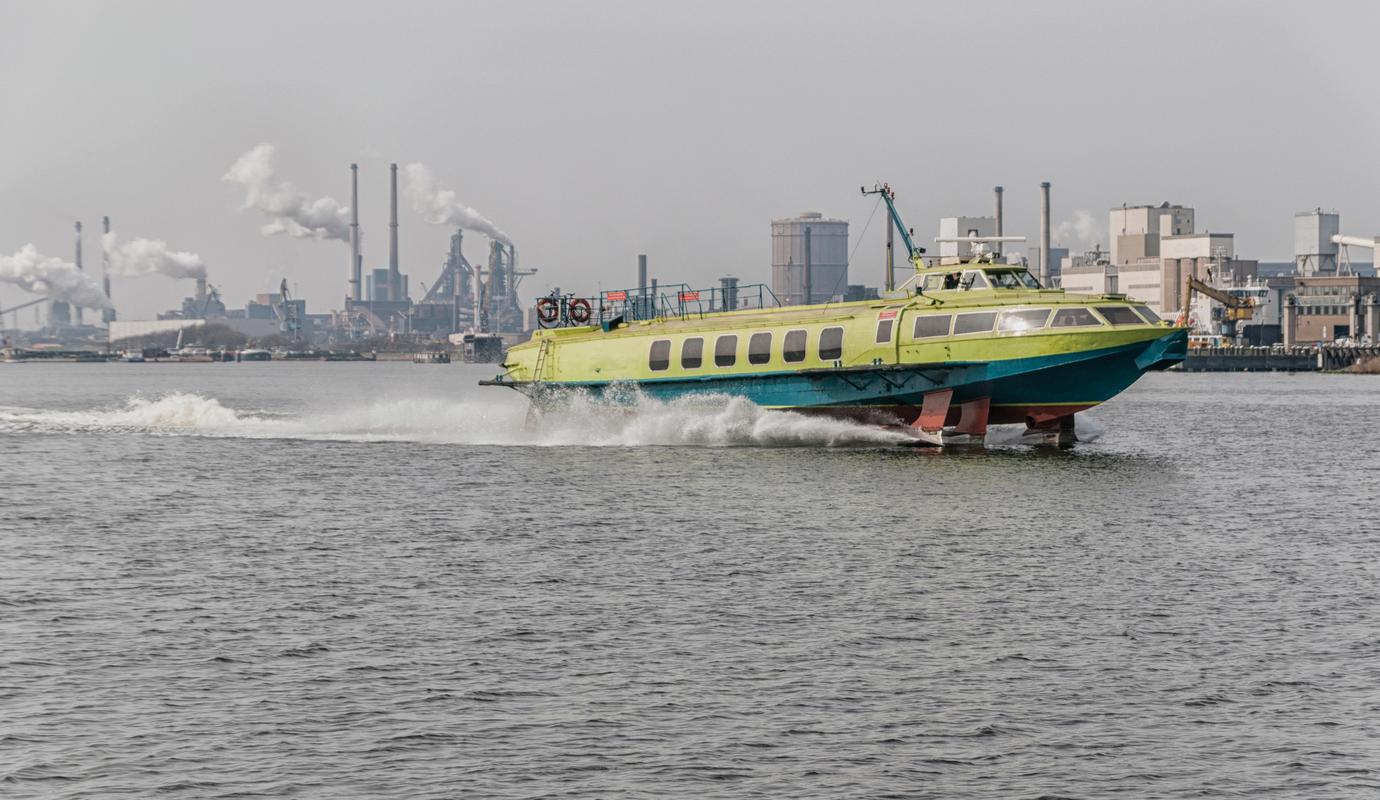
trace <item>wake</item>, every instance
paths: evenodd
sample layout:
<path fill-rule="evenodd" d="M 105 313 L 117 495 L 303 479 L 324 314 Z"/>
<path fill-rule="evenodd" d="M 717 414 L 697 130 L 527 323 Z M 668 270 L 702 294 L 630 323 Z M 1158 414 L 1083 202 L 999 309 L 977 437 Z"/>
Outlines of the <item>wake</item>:
<path fill-rule="evenodd" d="M 0 431 L 84 434 L 133 434 L 367 442 L 392 442 L 508 446 L 638 447 L 643 446 L 761 447 L 821 446 L 830 447 L 890 446 L 909 440 L 905 434 L 847 421 L 764 409 L 742 398 L 722 396 L 690 397 L 664 402 L 638 396 L 628 403 L 606 403 L 578 397 L 561 410 L 545 412 L 529 426 L 525 404 L 424 398 L 382 401 L 347 408 L 292 415 L 227 407 L 214 397 L 178 392 L 152 398 L 130 397 L 121 406 L 72 411 L 0 406 Z"/>

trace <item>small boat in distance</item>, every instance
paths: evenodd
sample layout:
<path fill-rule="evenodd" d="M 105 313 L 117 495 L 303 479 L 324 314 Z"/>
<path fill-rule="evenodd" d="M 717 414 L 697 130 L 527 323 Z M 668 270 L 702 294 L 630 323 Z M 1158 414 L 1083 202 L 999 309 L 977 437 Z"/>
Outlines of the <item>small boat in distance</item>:
<path fill-rule="evenodd" d="M 621 387 L 634 386 L 645 396 L 662 400 L 713 394 L 744 397 L 763 407 L 847 418 L 906 430 L 917 444 L 981 443 L 990 424 L 1023 424 L 1030 441 L 1067 446 L 1075 441 L 1074 415 L 1108 400 L 1132 384 L 1146 371 L 1163 369 L 1185 358 L 1188 330 L 1159 319 L 1146 305 L 1121 294 L 1082 295 L 1044 287 L 1022 266 L 1001 263 L 978 247 L 978 256 L 966 262 L 927 264 L 895 209 L 890 186 L 877 187 L 916 271 L 898 289 L 873 300 L 782 306 L 765 286 L 699 290 L 666 286 L 654 297 L 642 288 L 602 292 L 598 298 L 548 297 L 538 301 L 537 318 L 546 327 L 509 351 L 500 376 L 480 384 L 512 388 L 545 405 L 579 391 L 597 397 L 618 397 Z"/>
<path fill-rule="evenodd" d="M 253 348 L 239 351 L 236 356 L 236 361 L 268 361 L 272 360 L 272 352 L 266 349 L 261 349 Z"/>

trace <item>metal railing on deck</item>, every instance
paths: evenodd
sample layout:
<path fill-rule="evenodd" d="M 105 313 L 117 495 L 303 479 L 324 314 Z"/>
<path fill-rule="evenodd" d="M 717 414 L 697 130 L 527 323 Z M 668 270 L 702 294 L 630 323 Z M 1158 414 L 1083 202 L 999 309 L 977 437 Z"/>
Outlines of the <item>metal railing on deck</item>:
<path fill-rule="evenodd" d="M 630 322 L 634 321 L 703 318 L 707 314 L 729 311 L 778 307 L 784 305 L 766 284 L 753 284 L 726 288 L 693 289 L 687 284 L 658 285 L 655 292 L 649 287 L 602 291 L 597 298 L 581 298 L 573 295 L 551 296 L 539 299 L 537 304 L 538 320 L 542 327 L 550 328 L 589 325 L 607 325 L 616 321 Z"/>

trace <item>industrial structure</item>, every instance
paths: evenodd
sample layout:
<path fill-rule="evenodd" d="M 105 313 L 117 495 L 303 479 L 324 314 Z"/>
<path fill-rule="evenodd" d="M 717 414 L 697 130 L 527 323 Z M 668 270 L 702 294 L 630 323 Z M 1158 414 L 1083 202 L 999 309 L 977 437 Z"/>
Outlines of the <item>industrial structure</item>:
<path fill-rule="evenodd" d="M 339 338 L 348 339 L 402 334 L 443 338 L 468 331 L 472 333 L 519 335 L 529 329 L 517 290 L 522 277 L 536 273 L 518 269 L 516 248 L 512 244 L 491 239 L 486 260 L 476 267 L 463 253 L 463 229 L 457 228 L 453 233 L 438 276 L 417 302 L 412 299 L 409 276 L 400 270 L 397 163 L 390 165 L 388 266 L 363 273 L 362 235 L 358 215 L 358 164 L 351 164 L 351 204 L 349 277 L 344 308 L 333 321 Z"/>
<path fill-rule="evenodd" d="M 804 212 L 795 217 L 771 221 L 772 241 L 771 290 L 784 305 L 795 305 L 828 302 L 837 297 L 841 299 L 848 293 L 848 221 L 826 218 L 820 212 Z"/>

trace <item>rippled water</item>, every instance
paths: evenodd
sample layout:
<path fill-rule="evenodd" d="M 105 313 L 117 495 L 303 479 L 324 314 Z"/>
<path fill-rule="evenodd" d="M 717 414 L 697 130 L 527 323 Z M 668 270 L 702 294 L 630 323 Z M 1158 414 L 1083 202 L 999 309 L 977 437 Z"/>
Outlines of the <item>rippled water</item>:
<path fill-rule="evenodd" d="M 987 450 L 938 454 L 894 447 L 890 434 L 723 401 L 641 406 L 632 415 L 584 406 L 528 432 L 518 396 L 472 385 L 489 371 L 455 364 L 0 365 L 0 797 L 33 797 L 1108 797 L 1362 797 L 1380 793 L 1380 476 L 1380 379 L 1363 376 L 1152 375 L 1079 426 L 1087 441 L 1068 452 L 1026 448 L 1004 433 Z"/>

